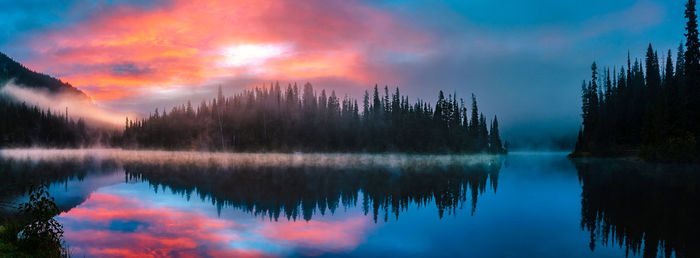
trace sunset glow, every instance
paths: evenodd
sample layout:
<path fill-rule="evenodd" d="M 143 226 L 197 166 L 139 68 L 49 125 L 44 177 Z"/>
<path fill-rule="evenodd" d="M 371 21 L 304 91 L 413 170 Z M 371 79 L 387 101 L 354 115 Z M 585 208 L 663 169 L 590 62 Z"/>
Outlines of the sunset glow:
<path fill-rule="evenodd" d="M 421 50 L 430 37 L 426 34 L 398 23 L 388 13 L 350 1 L 312 1 L 303 5 L 296 5 L 291 2 L 278 0 L 250 1 L 189 1 L 177 0 L 162 7 L 147 9 L 125 6 L 110 10 L 78 23 L 32 37 L 27 41 L 29 48 L 38 53 L 37 57 L 27 61 L 31 68 L 50 72 L 84 90 L 97 101 L 117 100 L 144 93 L 148 87 L 167 88 L 173 85 L 189 85 L 193 87 L 215 79 L 251 76 L 263 80 L 310 80 L 316 77 L 340 77 L 361 84 L 369 84 L 371 72 L 368 67 L 371 52 L 389 51 L 409 54 Z"/>
<path fill-rule="evenodd" d="M 281 44 L 270 44 L 268 45 L 238 45 L 225 48 L 223 54 L 225 57 L 224 65 L 229 67 L 252 66 L 259 66 L 264 64 L 268 59 L 275 58 L 283 58 L 285 53 L 288 51 L 289 47 Z"/>
<path fill-rule="evenodd" d="M 369 218 L 360 214 L 356 217 L 334 219 L 324 218 L 312 221 L 269 221 L 251 217 L 238 219 L 222 218 L 207 201 L 197 201 L 195 197 L 191 202 L 192 207 L 184 208 L 175 204 L 183 197 L 167 193 L 153 195 L 154 199 L 145 201 L 138 198 L 143 194 L 154 194 L 144 182 L 136 185 L 141 191 L 126 190 L 131 185 L 120 185 L 90 194 L 89 198 L 78 206 L 60 215 L 59 219 L 67 230 L 65 237 L 75 255 L 122 257 L 158 257 L 169 256 L 192 257 L 276 257 L 300 250 L 313 249 L 315 253 L 306 253 L 306 255 L 316 255 L 322 252 L 337 252 L 351 250 L 361 244 L 372 223 Z M 92 225 L 89 229 L 83 225 Z"/>
<path fill-rule="evenodd" d="M 697 0 L 554 1 L 413 0 L 0 0 L 0 179 L 0 257 L 606 257 L 699 257 L 700 209 L 700 63 L 700 7 Z"/>

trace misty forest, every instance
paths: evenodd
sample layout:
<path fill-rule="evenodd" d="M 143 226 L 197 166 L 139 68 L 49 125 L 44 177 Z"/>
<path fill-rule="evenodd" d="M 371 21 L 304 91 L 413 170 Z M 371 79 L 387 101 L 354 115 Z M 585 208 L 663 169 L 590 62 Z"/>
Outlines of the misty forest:
<path fill-rule="evenodd" d="M 247 151 L 281 150 L 286 151 L 398 152 L 423 153 L 505 153 L 500 137 L 496 117 L 489 123 L 477 107 L 476 96 L 471 98 L 471 116 L 467 111 L 463 100 L 452 94 L 447 96 L 441 91 L 434 107 L 422 100 L 410 104 L 407 97 L 400 95 L 398 87 L 390 96 L 388 87 L 384 87 L 384 94 L 380 95 L 378 87 L 374 87 L 372 95 L 366 90 L 360 110 L 357 100 L 348 97 L 338 98 L 333 90 L 329 95 L 324 89 L 317 95 L 311 84 L 306 83 L 300 93 L 296 84 L 287 86 L 283 94 L 278 82 L 274 86 L 258 88 L 246 91 L 229 98 L 224 97 L 220 87 L 218 97 L 208 103 L 202 102 L 196 109 L 189 103 L 173 108 L 170 113 L 156 111 L 147 118 L 135 121 L 127 120 L 122 142 L 124 147 L 179 149 L 205 149 Z"/>
<path fill-rule="evenodd" d="M 87 130 L 84 120 L 75 121 L 68 114 L 69 110 L 45 110 L 23 103 L 17 103 L 6 97 L 0 97 L 0 112 L 3 118 L 0 122 L 0 146 L 86 147 L 98 145 L 131 148 L 194 150 L 259 151 L 399 152 L 420 153 L 505 153 L 507 148 L 500 138 L 497 116 L 488 121 L 478 108 L 476 97 L 472 94 L 470 114 L 465 106 L 465 102 L 454 94 L 446 95 L 440 90 L 435 106 L 420 99 L 414 103 L 410 103 L 408 97 L 400 95 L 398 87 L 391 95 L 388 87 L 384 87 L 382 95 L 376 85 L 371 95 L 366 91 L 360 108 L 356 99 L 346 96 L 341 99 L 333 91 L 328 95 L 324 89 L 317 93 L 309 82 L 300 90 L 296 84 L 288 86 L 283 92 L 278 82 L 272 86 L 246 90 L 231 97 L 225 97 L 219 85 L 218 97 L 194 107 L 190 102 L 173 108 L 170 112 L 156 110 L 144 119 L 126 118 L 123 132 L 105 129 Z M 23 72 L 11 77 L 7 75 L 2 78 L 5 82 L 15 78 L 23 78 L 15 82 L 46 80 L 56 85 L 63 85 L 61 81 L 28 70 L 5 56 L 2 65 Z"/>

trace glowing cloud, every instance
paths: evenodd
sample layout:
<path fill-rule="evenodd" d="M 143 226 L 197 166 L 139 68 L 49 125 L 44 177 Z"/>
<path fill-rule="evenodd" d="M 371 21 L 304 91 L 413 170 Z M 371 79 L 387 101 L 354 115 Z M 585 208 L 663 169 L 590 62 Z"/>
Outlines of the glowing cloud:
<path fill-rule="evenodd" d="M 79 206 L 59 216 L 68 230 L 64 236 L 71 244 L 71 252 L 92 256 L 139 257 L 164 256 L 185 256 L 189 257 L 204 256 L 225 256 L 248 257 L 271 256 L 252 250 L 233 249 L 226 245 L 231 241 L 240 240 L 240 237 L 232 233 L 228 229 L 237 227 L 236 223 L 210 218 L 200 213 L 181 211 L 166 207 L 150 207 L 138 200 L 105 193 L 93 193 L 88 200 Z M 81 224 L 88 224 L 93 226 L 89 228 L 80 227 Z"/>
<path fill-rule="evenodd" d="M 147 88 L 167 88 L 173 85 L 200 85 L 217 78 L 246 75 L 268 80 L 307 80 L 317 77 L 337 77 L 368 85 L 374 82 L 374 70 L 369 65 L 376 53 L 384 52 L 413 54 L 425 51 L 430 36 L 399 23 L 388 13 L 353 1 L 317 0 L 306 1 L 262 0 L 225 1 L 221 0 L 194 1 L 176 0 L 161 7 L 148 9 L 129 7 L 112 8 L 84 22 L 56 29 L 29 37 L 26 46 L 37 55 L 33 60 L 23 60 L 33 69 L 59 75 L 63 79 L 84 90 L 98 101 L 123 99 L 140 94 L 148 94 Z"/>
<path fill-rule="evenodd" d="M 263 257 L 288 255 L 298 252 L 309 255 L 353 250 L 364 241 L 368 232 L 373 226 L 371 219 L 361 214 L 345 218 L 323 218 L 312 221 L 261 221 L 256 218 L 240 217 L 234 221 L 225 219 L 210 213 L 204 208 L 174 206 L 167 201 L 151 201 L 157 199 L 180 198 L 180 196 L 162 196 L 145 198 L 137 192 L 107 190 L 106 192 L 95 192 L 82 204 L 60 215 L 58 219 L 64 226 L 66 232 L 64 236 L 73 254 L 80 256 L 139 257 L 160 257 L 169 256 L 192 257 Z"/>
<path fill-rule="evenodd" d="M 257 66 L 262 64 L 268 59 L 276 57 L 280 57 L 288 51 L 289 47 L 281 44 L 266 44 L 262 45 L 247 44 L 243 45 L 239 45 L 225 48 L 222 54 L 225 56 L 225 60 L 224 64 L 227 66 L 239 67 L 237 66 L 248 66 L 252 65 Z"/>

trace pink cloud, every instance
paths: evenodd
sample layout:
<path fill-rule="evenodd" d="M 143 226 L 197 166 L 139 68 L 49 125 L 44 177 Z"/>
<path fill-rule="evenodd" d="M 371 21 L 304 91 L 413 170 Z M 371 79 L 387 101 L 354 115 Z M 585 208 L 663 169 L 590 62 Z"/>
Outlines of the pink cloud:
<path fill-rule="evenodd" d="M 211 217 L 196 209 L 188 210 L 157 205 L 134 198 L 105 193 L 93 193 L 84 203 L 59 216 L 59 220 L 64 226 L 65 232 L 64 237 L 74 255 L 117 257 L 160 257 L 169 256 L 192 257 L 210 256 L 217 257 L 264 257 L 275 256 L 286 253 L 301 252 L 306 255 L 316 255 L 329 252 L 340 252 L 353 250 L 362 243 L 373 224 L 370 218 L 363 216 L 346 218 L 336 221 L 256 221 L 251 224 L 241 224 L 225 219 Z M 260 246 L 272 245 L 277 247 L 274 254 L 264 248 L 258 250 L 242 247 L 260 240 Z"/>
<path fill-rule="evenodd" d="M 243 240 L 240 236 L 233 234 L 230 230 L 242 227 L 234 222 L 211 218 L 199 213 L 183 211 L 165 207 L 149 207 L 140 201 L 135 199 L 124 198 L 116 195 L 100 193 L 94 193 L 81 205 L 59 216 L 63 220 L 67 220 L 65 238 L 70 244 L 72 252 L 92 256 L 133 257 L 159 257 L 176 255 L 186 257 L 194 257 L 206 255 L 247 256 L 272 256 L 255 250 L 236 249 L 228 247 L 229 243 Z M 139 222 L 135 229 L 125 231 L 102 229 L 98 228 L 108 228 L 113 221 L 120 221 Z M 78 225 L 83 223 L 91 225 L 91 229 L 84 229 Z"/>
<path fill-rule="evenodd" d="M 267 224 L 259 230 L 260 234 L 272 240 L 283 241 L 289 242 L 301 246 L 313 247 L 313 249 L 332 252 L 352 250 L 364 241 L 364 237 L 371 226 L 371 221 L 366 217 L 353 217 L 342 221 L 327 222 L 325 221 L 302 221 L 275 223 Z"/>
<path fill-rule="evenodd" d="M 387 51 L 394 53 L 414 53 L 424 51 L 431 38 L 427 33 L 402 25 L 389 14 L 354 1 L 301 1 L 270 0 L 254 1 L 250 0 L 232 1 L 217 0 L 195 1 L 176 0 L 171 5 L 147 11 L 125 7 L 98 15 L 92 20 L 37 36 L 28 43 L 29 47 L 40 53 L 37 60 L 28 60 L 33 69 L 64 75 L 62 79 L 86 90 L 97 100 L 105 100 L 125 98 L 144 88 L 203 83 L 216 77 L 252 74 L 262 78 L 303 80 L 319 77 L 340 77 L 363 83 L 370 83 L 378 76 L 367 65 L 372 53 Z M 228 66 L 224 65 L 233 58 L 226 50 L 239 45 L 261 46 L 282 45 L 286 46 L 283 52 L 274 52 L 261 60 L 249 60 L 249 65 Z"/>

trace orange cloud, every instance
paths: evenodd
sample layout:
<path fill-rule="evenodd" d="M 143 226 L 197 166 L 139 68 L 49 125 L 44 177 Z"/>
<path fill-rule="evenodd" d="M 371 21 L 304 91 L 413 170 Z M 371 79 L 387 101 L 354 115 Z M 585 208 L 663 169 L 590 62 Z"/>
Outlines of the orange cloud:
<path fill-rule="evenodd" d="M 175 255 L 185 257 L 214 256 L 218 255 L 250 257 L 271 256 L 254 250 L 236 249 L 228 247 L 228 243 L 241 240 L 240 236 L 233 234 L 228 229 L 240 227 L 232 222 L 208 217 L 202 214 L 177 210 L 165 207 L 149 207 L 138 200 L 125 198 L 116 195 L 100 193 L 93 193 L 88 200 L 79 206 L 60 216 L 62 220 L 67 220 L 65 238 L 71 245 L 72 252 L 92 256 L 135 257 L 159 257 Z M 132 228 L 128 230 L 110 228 L 113 222 L 133 222 Z M 87 228 L 81 227 L 75 223 L 91 225 L 95 228 Z"/>
<path fill-rule="evenodd" d="M 247 0 L 235 1 L 219 0 L 197 1 L 176 0 L 164 7 L 148 10 L 124 7 L 104 13 L 91 20 L 39 36 L 28 45 L 38 52 L 41 59 L 28 61 L 33 68 L 61 75 L 63 79 L 87 91 L 97 100 L 113 100 L 131 96 L 143 88 L 202 84 L 214 78 L 252 74 L 260 78 L 305 80 L 316 77 L 338 77 L 368 84 L 376 75 L 365 65 L 374 57 L 371 53 L 384 51 L 412 53 L 421 52 L 431 37 L 400 24 L 386 13 L 353 1 L 318 0 L 306 1 L 266 0 Z"/>

